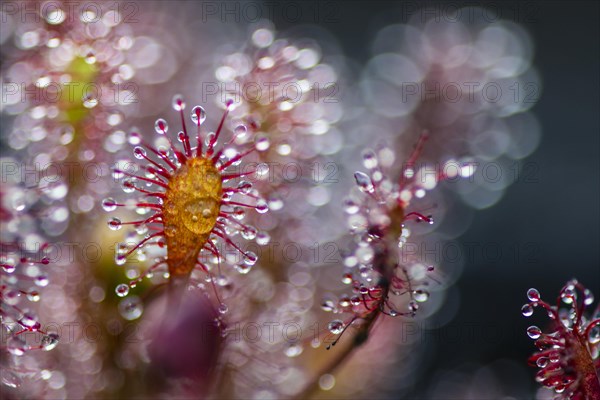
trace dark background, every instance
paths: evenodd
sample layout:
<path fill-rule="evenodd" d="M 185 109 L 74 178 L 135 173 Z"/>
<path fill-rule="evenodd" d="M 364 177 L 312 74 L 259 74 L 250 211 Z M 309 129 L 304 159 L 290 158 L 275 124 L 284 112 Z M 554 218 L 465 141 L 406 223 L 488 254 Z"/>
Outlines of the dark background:
<path fill-rule="evenodd" d="M 538 288 L 546 300 L 553 302 L 563 284 L 575 276 L 600 297 L 599 220 L 600 197 L 599 90 L 599 5 L 596 1 L 498 2 L 457 2 L 451 3 L 460 6 L 474 5 L 499 10 L 505 18 L 519 23 L 531 34 L 535 48 L 533 64 L 541 74 L 542 94 L 533 111 L 542 126 L 542 140 L 535 153 L 525 160 L 536 167 L 534 182 L 521 180 L 510 186 L 499 203 L 490 208 L 477 212 L 468 231 L 458 240 L 462 243 L 488 241 L 497 243 L 503 248 L 517 248 L 522 250 L 517 257 L 507 251 L 498 262 L 488 263 L 479 251 L 468 261 L 456 286 L 460 305 L 455 317 L 428 342 L 427 361 L 413 391 L 397 393 L 406 398 L 422 397 L 442 371 L 459 368 L 466 363 L 489 364 L 501 359 L 509 359 L 525 366 L 527 358 L 535 348 L 524 330 L 533 322 L 521 316 L 520 308 L 526 301 L 526 290 L 531 287 Z M 364 64 L 370 57 L 369 46 L 376 32 L 386 24 L 406 22 L 398 11 L 403 2 L 381 1 L 314 2 L 322 11 L 317 23 L 331 31 L 340 42 L 344 52 L 358 63 Z M 533 378 L 535 370 L 529 367 L 526 371 L 530 378 L 524 382 L 505 382 L 505 394 L 520 398 L 525 393 L 533 396 L 535 385 Z M 455 339 L 454 332 L 466 326 L 474 326 L 495 330 L 498 335 L 477 335 Z M 299 23 L 274 12 L 277 29 L 284 29 Z M 428 5 L 439 6 L 439 2 L 404 2 L 410 6 Z M 306 15 L 305 22 L 315 22 L 314 15 Z"/>

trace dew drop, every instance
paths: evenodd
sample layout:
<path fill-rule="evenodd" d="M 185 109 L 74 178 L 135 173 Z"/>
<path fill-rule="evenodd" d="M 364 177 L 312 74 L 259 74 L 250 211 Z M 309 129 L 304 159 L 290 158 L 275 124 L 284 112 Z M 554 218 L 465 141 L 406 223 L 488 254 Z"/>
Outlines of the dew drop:
<path fill-rule="evenodd" d="M 107 198 L 102 201 L 102 207 L 106 212 L 110 212 L 114 211 L 117 207 L 117 205 L 116 201 L 112 198 Z"/>
<path fill-rule="evenodd" d="M 527 292 L 527 296 L 530 301 L 539 301 L 540 299 L 540 294 L 538 290 L 534 288 L 530 288 Z"/>
<path fill-rule="evenodd" d="M 235 127 L 234 131 L 234 135 L 239 138 L 241 138 L 245 136 L 247 132 L 247 127 L 244 125 L 239 125 Z"/>
<path fill-rule="evenodd" d="M 120 315 L 125 319 L 130 321 L 137 319 L 142 315 L 143 311 L 143 304 L 141 300 L 138 296 L 132 296 L 124 299 L 120 302 L 118 307 Z"/>
<path fill-rule="evenodd" d="M 168 131 L 168 125 L 166 121 L 164 119 L 160 118 L 155 121 L 155 132 L 161 135 L 166 134 Z"/>
<path fill-rule="evenodd" d="M 275 211 L 280 210 L 283 208 L 284 204 L 282 199 L 275 195 L 271 195 L 268 200 L 268 204 L 269 208 L 270 209 Z"/>
<path fill-rule="evenodd" d="M 244 258 L 244 263 L 247 265 L 251 266 L 255 265 L 258 259 L 257 255 L 253 252 L 251 251 L 249 251 L 245 253 Z"/>
<path fill-rule="evenodd" d="M 339 334 L 343 331 L 344 327 L 344 325 L 343 321 L 339 320 L 334 320 L 329 323 L 328 326 L 329 331 L 333 334 Z"/>
<path fill-rule="evenodd" d="M 538 339 L 541 335 L 541 329 L 536 326 L 531 326 L 527 328 L 527 335 L 532 339 Z"/>
<path fill-rule="evenodd" d="M 251 183 L 247 181 L 240 181 L 238 184 L 237 188 L 239 192 L 243 194 L 247 194 L 251 191 L 252 187 L 252 183 Z"/>
<path fill-rule="evenodd" d="M 125 176 L 123 172 L 122 171 L 118 169 L 114 169 L 112 173 L 112 175 L 115 180 L 119 180 L 121 179 Z"/>
<path fill-rule="evenodd" d="M 255 142 L 255 146 L 256 150 L 260 151 L 264 151 L 268 150 L 270 146 L 270 142 L 268 137 L 266 136 L 261 136 L 256 138 Z"/>
<path fill-rule="evenodd" d="M 545 357 L 541 357 L 537 359 L 536 364 L 539 368 L 545 368 L 549 363 L 549 359 Z"/>
<path fill-rule="evenodd" d="M 7 260 L 7 261 L 2 263 L 2 266 L 4 270 L 6 273 L 10 274 L 14 272 L 16 268 L 16 265 L 14 264 L 14 260 L 10 259 L 12 260 Z"/>
<path fill-rule="evenodd" d="M 221 314 L 226 314 L 228 311 L 228 307 L 225 303 L 221 303 L 219 306 L 218 311 Z"/>
<path fill-rule="evenodd" d="M 521 311 L 523 316 L 528 317 L 532 315 L 534 311 L 532 306 L 530 304 L 526 304 L 522 306 Z"/>
<path fill-rule="evenodd" d="M 118 284 L 115 290 L 116 294 L 120 297 L 124 297 L 128 295 L 129 293 L 129 286 L 126 284 Z"/>
<path fill-rule="evenodd" d="M 428 292 L 424 290 L 415 290 L 413 293 L 414 299 L 418 302 L 424 302 L 428 300 L 429 296 L 429 292 Z"/>
<path fill-rule="evenodd" d="M 259 200 L 258 200 L 255 208 L 258 213 L 263 214 L 269 211 L 269 207 L 266 201 L 262 199 L 261 199 Z"/>
<path fill-rule="evenodd" d="M 347 284 L 351 284 L 353 281 L 353 275 L 349 273 L 345 274 L 344 274 L 342 278 L 342 283 Z"/>
<path fill-rule="evenodd" d="M 124 192 L 130 194 L 128 193 L 133 193 L 136 189 L 135 185 L 133 181 L 129 179 L 123 181 L 121 186 L 123 191 Z"/>
<path fill-rule="evenodd" d="M 137 159 L 143 159 L 146 157 L 146 153 L 145 149 L 139 146 L 136 146 L 133 151 L 134 157 Z"/>
<path fill-rule="evenodd" d="M 120 219 L 115 217 L 113 217 L 108 221 L 108 225 L 110 229 L 114 231 L 119 230 L 122 228 L 122 223 Z"/>
<path fill-rule="evenodd" d="M 40 287 L 44 287 L 48 285 L 49 281 L 48 276 L 43 274 L 39 274 L 35 279 L 35 284 Z"/>
<path fill-rule="evenodd" d="M 91 95 L 88 95 L 84 97 L 83 102 L 83 106 L 86 108 L 90 109 L 95 107 L 98 103 L 98 99 Z"/>
<path fill-rule="evenodd" d="M 245 211 L 242 207 L 241 207 L 238 206 L 234 207 L 232 214 L 233 218 L 237 220 L 242 220 L 246 216 L 246 212 Z"/>
<path fill-rule="evenodd" d="M 299 356 L 303 351 L 303 347 L 298 344 L 294 343 L 289 345 L 285 348 L 284 352 L 286 356 L 291 358 Z"/>
<path fill-rule="evenodd" d="M 252 226 L 245 226 L 241 231 L 241 235 L 244 239 L 249 240 L 256 238 L 258 232 L 256 228 Z"/>
<path fill-rule="evenodd" d="M 29 292 L 28 291 L 27 296 L 28 300 L 32 302 L 38 302 L 40 299 L 40 293 L 34 290 Z"/>
<path fill-rule="evenodd" d="M 193 122 L 195 125 L 202 124 L 206 119 L 206 112 L 203 107 L 199 106 L 195 106 L 191 111 L 190 115 Z"/>
<path fill-rule="evenodd" d="M 128 140 L 129 144 L 134 145 L 139 145 L 141 142 L 141 135 L 137 132 L 134 131 L 129 133 Z"/>
<path fill-rule="evenodd" d="M 346 307 L 350 306 L 350 298 L 347 296 L 343 296 L 339 299 L 338 303 L 340 307 Z"/>
<path fill-rule="evenodd" d="M 333 300 L 329 299 L 325 299 L 321 304 L 321 307 L 324 311 L 329 312 L 333 312 L 335 309 L 336 308 L 335 303 Z"/>
<path fill-rule="evenodd" d="M 35 330 L 39 329 L 40 325 L 35 316 L 29 313 L 24 313 L 23 316 L 19 322 L 24 326 L 29 328 L 33 330 Z"/>
<path fill-rule="evenodd" d="M 44 336 L 42 339 L 41 343 L 42 347 L 45 351 L 49 351 L 53 349 L 58 345 L 59 341 L 59 336 L 55 333 L 51 333 L 49 334 Z"/>
<path fill-rule="evenodd" d="M 238 273 L 242 274 L 246 274 L 249 273 L 252 268 L 252 266 L 251 265 L 241 264 L 236 264 L 234 267 Z"/>
<path fill-rule="evenodd" d="M 378 164 L 378 161 L 374 151 L 369 149 L 364 151 L 362 156 L 363 160 L 363 164 L 366 168 L 371 170 L 372 169 L 376 168 Z"/>
<path fill-rule="evenodd" d="M 360 190 L 366 193 L 371 193 L 374 191 L 374 187 L 372 182 L 369 176 L 362 172 L 358 171 L 354 173 L 354 176 L 357 184 Z"/>
<path fill-rule="evenodd" d="M 256 236 L 256 243 L 262 246 L 266 245 L 270 242 L 271 238 L 269 234 L 268 233 L 263 231 L 264 232 L 259 232 Z"/>
<path fill-rule="evenodd" d="M 177 111 L 181 111 L 181 110 L 185 109 L 186 104 L 183 99 L 183 98 L 180 94 L 176 94 L 173 98 L 172 100 L 172 104 L 173 108 Z"/>

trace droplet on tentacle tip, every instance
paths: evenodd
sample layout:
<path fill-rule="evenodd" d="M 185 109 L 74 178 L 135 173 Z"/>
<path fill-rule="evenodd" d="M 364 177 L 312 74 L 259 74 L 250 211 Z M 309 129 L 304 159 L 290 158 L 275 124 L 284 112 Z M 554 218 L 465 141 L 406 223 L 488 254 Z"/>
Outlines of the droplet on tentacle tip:
<path fill-rule="evenodd" d="M 192 108 L 190 115 L 192 122 L 197 125 L 199 124 L 201 125 L 206 119 L 206 112 L 203 107 L 199 106 L 196 106 Z"/>
<path fill-rule="evenodd" d="M 371 193 L 374 191 L 374 187 L 370 177 L 364 173 L 359 171 L 357 171 L 354 175 L 357 184 L 360 190 L 366 193 Z"/>

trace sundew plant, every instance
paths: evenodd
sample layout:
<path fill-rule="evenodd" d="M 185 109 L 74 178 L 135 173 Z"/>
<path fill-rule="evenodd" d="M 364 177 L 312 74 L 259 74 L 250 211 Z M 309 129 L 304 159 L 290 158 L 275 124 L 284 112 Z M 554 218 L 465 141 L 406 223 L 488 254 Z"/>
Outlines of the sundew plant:
<path fill-rule="evenodd" d="M 515 272 L 528 266 L 508 266 L 494 276 L 483 259 L 479 268 L 500 287 L 513 267 L 512 283 L 528 293 L 522 316 L 548 315 L 528 327 L 498 317 L 495 333 L 515 332 L 535 340 L 535 348 L 501 358 L 462 350 L 486 335 L 467 340 L 463 329 L 454 343 L 426 337 L 464 315 L 460 297 L 462 277 L 478 266 L 459 256 L 461 235 L 469 235 L 471 223 L 503 207 L 502 197 L 538 171 L 530 158 L 541 143 L 541 124 L 534 108 L 541 93 L 544 68 L 536 61 L 536 39 L 527 20 L 537 7 L 510 14 L 501 6 L 354 2 L 259 3 L 253 2 L 3 0 L 0 11 L 1 149 L 0 230 L 0 395 L 11 399 L 188 398 L 231 399 L 386 398 L 477 398 L 600 399 L 600 309 L 594 308 L 593 285 L 569 277 L 555 304 L 542 299 L 545 276 L 559 288 L 558 275 L 539 273 L 541 283 Z M 477 328 L 485 327 L 484 312 L 513 303 L 489 297 L 483 284 L 477 286 L 482 304 L 470 317 Z M 547 224 L 561 237 L 567 234 L 559 222 L 580 210 L 556 207 Z M 504 231 L 501 217 L 478 237 L 488 255 L 496 231 Z M 438 365 L 435 352 L 454 347 L 461 355 Z M 522 204 L 547 201 L 541 197 L 516 199 Z M 518 242 L 518 225 L 510 231 Z"/>

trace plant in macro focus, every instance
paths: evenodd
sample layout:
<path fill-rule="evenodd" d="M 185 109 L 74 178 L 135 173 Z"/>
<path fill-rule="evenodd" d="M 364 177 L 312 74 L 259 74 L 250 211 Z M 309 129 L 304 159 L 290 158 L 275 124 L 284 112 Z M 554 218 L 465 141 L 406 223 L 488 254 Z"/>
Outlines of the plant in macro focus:
<path fill-rule="evenodd" d="M 262 214 L 268 211 L 267 204 L 252 187 L 250 182 L 241 178 L 256 174 L 254 170 L 240 171 L 239 167 L 244 157 L 255 150 L 254 146 L 245 146 L 241 149 L 237 149 L 236 140 L 248 134 L 245 125 L 236 126 L 229 138 L 223 138 L 225 122 L 232 102 L 226 103 L 226 109 L 215 132 L 202 131 L 207 112 L 199 105 L 191 109 L 190 117 L 195 126 L 193 138 L 188 133 L 184 111 L 186 104 L 180 96 L 175 96 L 172 107 L 179 112 L 182 126 L 176 135 L 170 134 L 168 124 L 163 118 L 155 121 L 155 130 L 158 138 L 156 147 L 145 142 L 139 133 L 131 132 L 129 142 L 134 145 L 133 156 L 145 164 L 138 167 L 135 173 L 116 168 L 113 176 L 122 179 L 123 190 L 127 193 L 137 192 L 142 198 L 134 203 L 118 202 L 111 198 L 103 200 L 103 206 L 108 212 L 120 207 L 132 206 L 143 216 L 141 220 L 124 222 L 115 217 L 108 222 L 110 229 L 117 230 L 124 225 L 132 225 L 143 239 L 130 246 L 127 242 L 119 245 L 116 256 L 116 263 L 123 266 L 128 256 L 134 254 L 145 259 L 145 248 L 155 246 L 166 249 L 166 256 L 159 259 L 138 278 L 127 285 L 123 283 L 116 288 L 117 295 L 126 296 L 130 289 L 145 277 L 157 272 L 164 265 L 169 279 L 188 278 L 196 271 L 207 276 L 219 301 L 216 286 L 224 278 L 221 263 L 229 264 L 242 273 L 247 273 L 257 260 L 255 252 L 241 250 L 230 238 L 237 235 L 249 240 L 256 238 L 258 233 L 256 228 L 243 222 L 248 208 Z M 228 258 L 218 247 L 218 240 L 239 253 Z M 227 305 L 221 302 L 218 309 L 222 313 L 227 313 Z M 220 138 L 225 143 L 216 147 Z M 197 282 L 204 281 L 203 277 L 196 277 Z M 174 145 L 175 139 L 182 145 Z"/>
<path fill-rule="evenodd" d="M 528 290 L 527 295 L 529 302 L 522 307 L 523 316 L 530 317 L 536 308 L 541 308 L 546 312 L 551 321 L 549 328 L 545 331 L 536 326 L 527 327 L 527 335 L 533 340 L 538 351 L 528 359 L 531 365 L 540 368 L 535 379 L 543 386 L 554 391 L 560 399 L 582 399 L 593 400 L 600 399 L 600 304 L 590 315 L 587 310 L 592 308 L 594 299 L 592 292 L 574 279 L 564 284 L 554 306 L 542 299 L 538 290 L 533 288 Z"/>
<path fill-rule="evenodd" d="M 511 181 L 489 182 L 477 175 L 475 165 L 521 159 L 532 152 L 538 141 L 537 125 L 523 100 L 486 102 L 478 88 L 475 103 L 411 94 L 408 101 L 398 81 L 431 86 L 470 82 L 497 83 L 506 90 L 532 74 L 527 35 L 514 24 L 425 20 L 385 26 L 374 38 L 372 57 L 361 65 L 345 57 L 336 41 L 323 30 L 277 31 L 269 20 L 213 24 L 204 20 L 212 2 L 99 1 L 94 4 L 30 0 L 2 3 L 2 92 L 0 221 L 1 393 L 9 398 L 308 398 L 329 391 L 332 396 L 353 397 L 387 393 L 383 383 L 401 369 L 409 383 L 421 354 L 419 345 L 398 338 L 407 321 L 425 321 L 439 309 L 457 272 L 414 251 L 421 244 L 457 237 L 445 225 L 447 216 L 461 210 L 457 198 L 478 209 L 495 203 Z M 600 330 L 598 310 L 591 320 L 584 315 L 592 294 L 575 281 L 563 288 L 560 299 L 570 310 L 550 306 L 532 289 L 522 313 L 530 315 L 535 307 L 545 308 L 556 325 L 552 334 L 529 328 L 540 352 L 530 359 L 541 368 L 538 380 L 569 399 L 595 398 Z M 189 107 L 183 97 L 201 104 Z"/>

